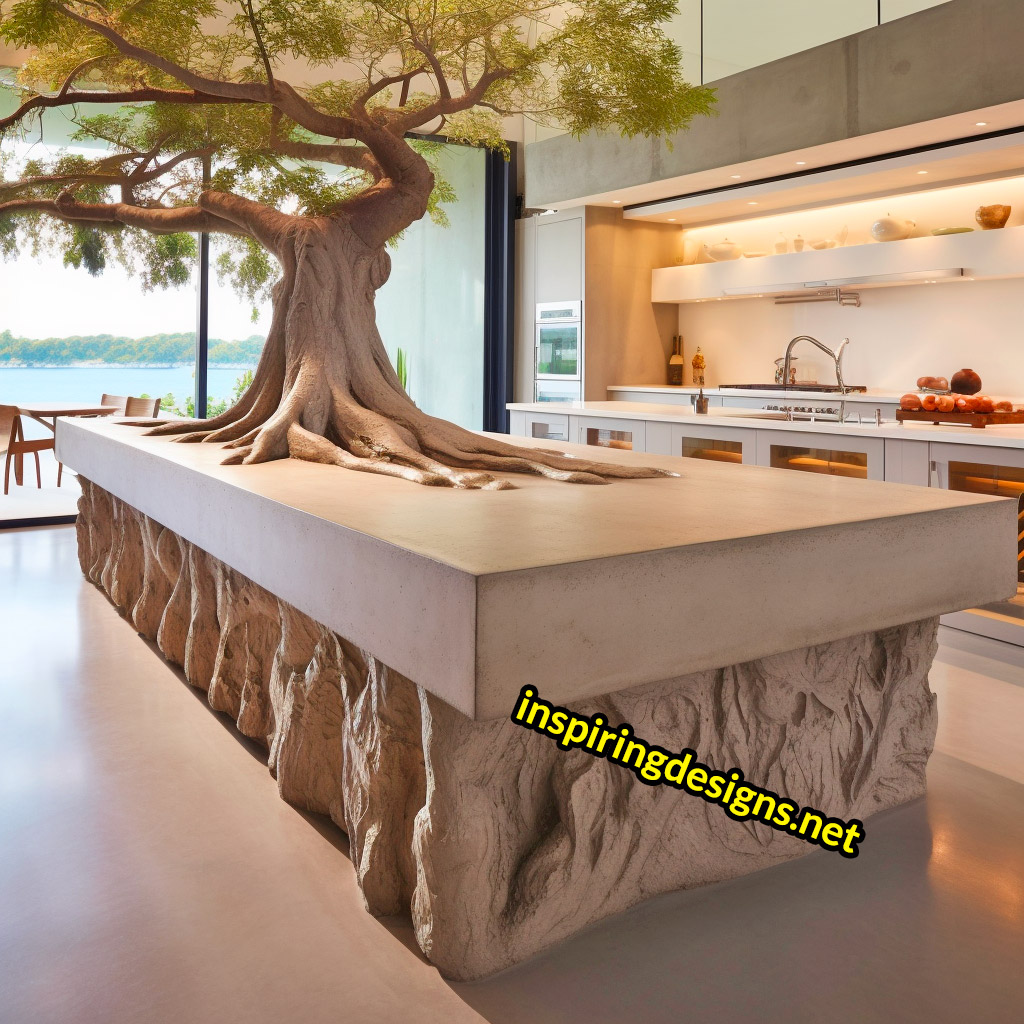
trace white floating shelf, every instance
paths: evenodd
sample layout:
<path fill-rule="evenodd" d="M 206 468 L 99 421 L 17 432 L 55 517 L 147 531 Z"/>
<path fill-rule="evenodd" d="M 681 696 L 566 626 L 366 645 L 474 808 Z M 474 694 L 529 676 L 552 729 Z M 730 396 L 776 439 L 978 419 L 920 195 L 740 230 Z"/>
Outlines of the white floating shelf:
<path fill-rule="evenodd" d="M 652 302 L 683 303 L 744 296 L 791 294 L 805 289 L 842 287 L 869 288 L 924 283 L 932 271 L 936 281 L 960 278 L 953 272 L 962 269 L 962 278 L 969 280 L 1024 277 L 1024 226 L 998 230 L 906 239 L 902 241 L 866 244 L 825 250 L 815 250 L 728 261 L 654 269 L 652 283 Z"/>

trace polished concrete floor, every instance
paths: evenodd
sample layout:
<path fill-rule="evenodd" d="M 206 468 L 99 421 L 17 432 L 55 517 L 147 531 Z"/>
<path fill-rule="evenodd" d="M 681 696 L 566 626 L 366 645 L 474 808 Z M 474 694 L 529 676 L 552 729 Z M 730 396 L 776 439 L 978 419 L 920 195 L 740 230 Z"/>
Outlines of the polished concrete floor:
<path fill-rule="evenodd" d="M 731 883 L 652 900 L 507 973 L 475 984 L 447 984 L 417 952 L 407 925 L 370 918 L 361 908 L 342 833 L 283 804 L 256 751 L 205 705 L 78 572 L 73 528 L 0 532 L 0 1022 L 4 1024 L 219 1024 L 278 1022 L 488 1022 L 492 1024 L 745 1022 L 1020 1022 L 1024 1011 L 1024 651 L 947 630 L 932 676 L 942 723 L 927 799 L 871 819 L 860 857 L 852 862 L 823 852 Z"/>

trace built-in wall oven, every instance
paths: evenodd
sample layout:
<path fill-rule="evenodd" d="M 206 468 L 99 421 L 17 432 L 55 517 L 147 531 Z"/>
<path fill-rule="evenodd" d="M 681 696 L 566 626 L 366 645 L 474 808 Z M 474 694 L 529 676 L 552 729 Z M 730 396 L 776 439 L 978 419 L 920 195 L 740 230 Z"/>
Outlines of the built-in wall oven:
<path fill-rule="evenodd" d="M 553 401 L 575 401 L 582 397 L 583 340 L 582 329 L 582 303 L 577 300 L 555 303 L 540 303 L 536 305 L 534 398 L 536 402 Z"/>
<path fill-rule="evenodd" d="M 1013 448 L 959 444 L 930 444 L 930 485 L 950 489 L 1012 498 L 1018 502 L 1018 540 L 1015 555 L 1018 581 L 1016 594 L 1003 601 L 943 617 L 943 622 L 972 632 L 1024 646 L 1024 451 Z"/>

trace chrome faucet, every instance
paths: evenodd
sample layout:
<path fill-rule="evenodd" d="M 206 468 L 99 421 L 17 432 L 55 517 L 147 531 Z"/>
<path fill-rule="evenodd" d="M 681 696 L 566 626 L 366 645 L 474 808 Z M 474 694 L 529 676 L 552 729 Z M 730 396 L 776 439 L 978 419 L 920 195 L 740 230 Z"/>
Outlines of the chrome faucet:
<path fill-rule="evenodd" d="M 810 342 L 834 360 L 838 387 L 841 394 L 846 394 L 847 392 L 842 375 L 841 362 L 843 353 L 849 342 L 849 338 L 843 339 L 838 348 L 834 351 L 821 342 L 810 336 L 802 335 L 796 337 L 790 341 L 787 347 L 782 375 L 783 382 L 787 384 L 790 378 L 791 354 L 796 343 L 802 341 Z"/>

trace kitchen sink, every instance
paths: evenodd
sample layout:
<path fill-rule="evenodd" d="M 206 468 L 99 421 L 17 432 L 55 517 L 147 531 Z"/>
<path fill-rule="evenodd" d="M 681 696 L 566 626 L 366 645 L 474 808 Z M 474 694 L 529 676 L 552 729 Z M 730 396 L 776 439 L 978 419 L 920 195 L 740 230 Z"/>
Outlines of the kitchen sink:
<path fill-rule="evenodd" d="M 786 392 L 791 391 L 795 392 L 840 393 L 840 387 L 835 384 L 828 385 L 824 384 L 804 384 L 786 385 L 774 383 L 764 383 L 760 384 L 745 384 L 719 385 L 720 390 L 760 390 Z M 845 393 L 863 393 L 867 391 L 866 386 L 852 386 L 846 385 Z"/>

